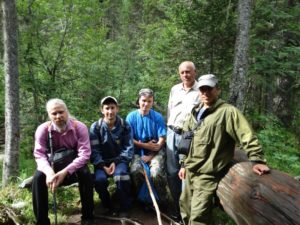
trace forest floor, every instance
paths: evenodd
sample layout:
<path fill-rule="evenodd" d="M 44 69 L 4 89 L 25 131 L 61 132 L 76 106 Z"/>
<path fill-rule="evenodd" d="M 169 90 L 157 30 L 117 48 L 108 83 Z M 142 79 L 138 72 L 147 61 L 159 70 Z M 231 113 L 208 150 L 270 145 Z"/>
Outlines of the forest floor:
<path fill-rule="evenodd" d="M 108 216 L 104 216 L 102 207 L 100 205 L 96 205 L 95 208 L 95 216 L 94 225 L 120 225 L 118 224 L 127 225 L 131 224 L 138 225 L 159 225 L 157 215 L 154 209 L 150 209 L 146 210 L 140 205 L 136 205 L 129 211 L 129 215 L 128 217 L 123 219 L 123 218 Z M 80 225 L 81 221 L 81 214 L 76 214 L 69 217 L 68 224 L 71 225 Z M 178 223 L 176 223 L 163 213 L 161 213 L 161 217 L 162 225 L 175 225 Z"/>

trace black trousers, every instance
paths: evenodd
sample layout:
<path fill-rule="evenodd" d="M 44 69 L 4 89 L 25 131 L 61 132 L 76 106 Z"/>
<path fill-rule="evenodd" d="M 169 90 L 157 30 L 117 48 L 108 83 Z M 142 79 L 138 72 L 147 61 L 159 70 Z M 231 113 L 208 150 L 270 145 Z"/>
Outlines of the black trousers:
<path fill-rule="evenodd" d="M 50 225 L 50 221 L 48 215 L 48 188 L 46 184 L 46 175 L 40 171 L 36 171 L 33 179 L 32 188 L 32 194 L 33 208 L 36 219 L 36 225 Z M 62 185 L 72 183 L 72 177 L 76 176 L 78 180 L 79 185 L 79 189 L 82 207 L 81 211 L 82 215 L 82 219 L 92 219 L 93 217 L 94 202 L 93 201 L 93 182 L 91 174 L 88 167 L 84 166 L 76 171 L 72 176 L 66 178 Z"/>

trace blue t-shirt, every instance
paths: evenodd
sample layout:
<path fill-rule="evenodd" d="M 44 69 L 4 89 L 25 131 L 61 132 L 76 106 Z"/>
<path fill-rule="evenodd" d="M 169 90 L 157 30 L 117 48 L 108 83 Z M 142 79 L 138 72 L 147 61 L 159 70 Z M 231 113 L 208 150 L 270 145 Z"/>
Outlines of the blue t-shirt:
<path fill-rule="evenodd" d="M 155 111 L 156 110 L 151 109 L 147 115 L 141 115 L 138 110 L 133 111 L 128 114 L 126 118 L 126 121 L 130 124 L 133 137 L 136 141 L 147 142 L 151 140 L 158 140 L 160 136 L 161 137 L 166 136 L 166 128 L 163 117 L 160 113 Z M 140 154 L 140 149 L 135 148 L 135 154 Z M 147 156 L 148 151 L 143 150 L 145 151 L 144 152 Z"/>

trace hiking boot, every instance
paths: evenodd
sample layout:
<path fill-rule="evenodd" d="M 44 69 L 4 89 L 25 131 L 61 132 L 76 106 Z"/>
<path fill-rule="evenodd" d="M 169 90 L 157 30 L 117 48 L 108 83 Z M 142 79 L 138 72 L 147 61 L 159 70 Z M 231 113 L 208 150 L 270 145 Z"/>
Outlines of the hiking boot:
<path fill-rule="evenodd" d="M 84 219 L 81 221 L 81 225 L 93 225 L 93 220 L 91 219 Z"/>

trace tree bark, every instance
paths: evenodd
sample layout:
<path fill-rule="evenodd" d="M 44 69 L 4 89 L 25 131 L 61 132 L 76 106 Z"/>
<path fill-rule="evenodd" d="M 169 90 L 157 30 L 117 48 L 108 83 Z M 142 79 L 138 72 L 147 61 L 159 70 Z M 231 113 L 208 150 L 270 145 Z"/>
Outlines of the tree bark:
<path fill-rule="evenodd" d="M 4 50 L 5 95 L 5 152 L 3 164 L 3 169 L 2 182 L 3 186 L 7 185 L 11 176 L 18 174 L 19 143 L 19 93 L 18 70 L 18 47 L 17 43 L 18 39 L 17 34 L 18 29 L 17 20 L 17 16 L 16 5 L 15 0 L 3 0 L 1 4 L 2 4 L 3 17 L 3 28 Z"/>
<path fill-rule="evenodd" d="M 235 164 L 221 181 L 218 187 L 217 194 L 226 213 L 235 221 L 237 225 L 272 225 L 276 224 L 293 225 L 300 225 L 300 182 L 287 174 L 276 170 L 271 170 L 271 173 L 260 176 L 255 174 L 252 170 L 252 162 L 241 162 Z M 238 161 L 245 161 L 247 157 L 242 153 L 238 152 Z"/>
<path fill-rule="evenodd" d="M 247 83 L 246 80 L 246 76 L 248 68 L 248 58 L 249 38 L 249 34 L 251 23 L 252 0 L 239 0 L 238 7 L 239 17 L 238 15 L 237 30 L 237 37 L 235 45 L 234 65 L 230 88 L 229 102 L 234 105 L 241 110 L 244 111 L 244 99 L 245 91 Z"/>

